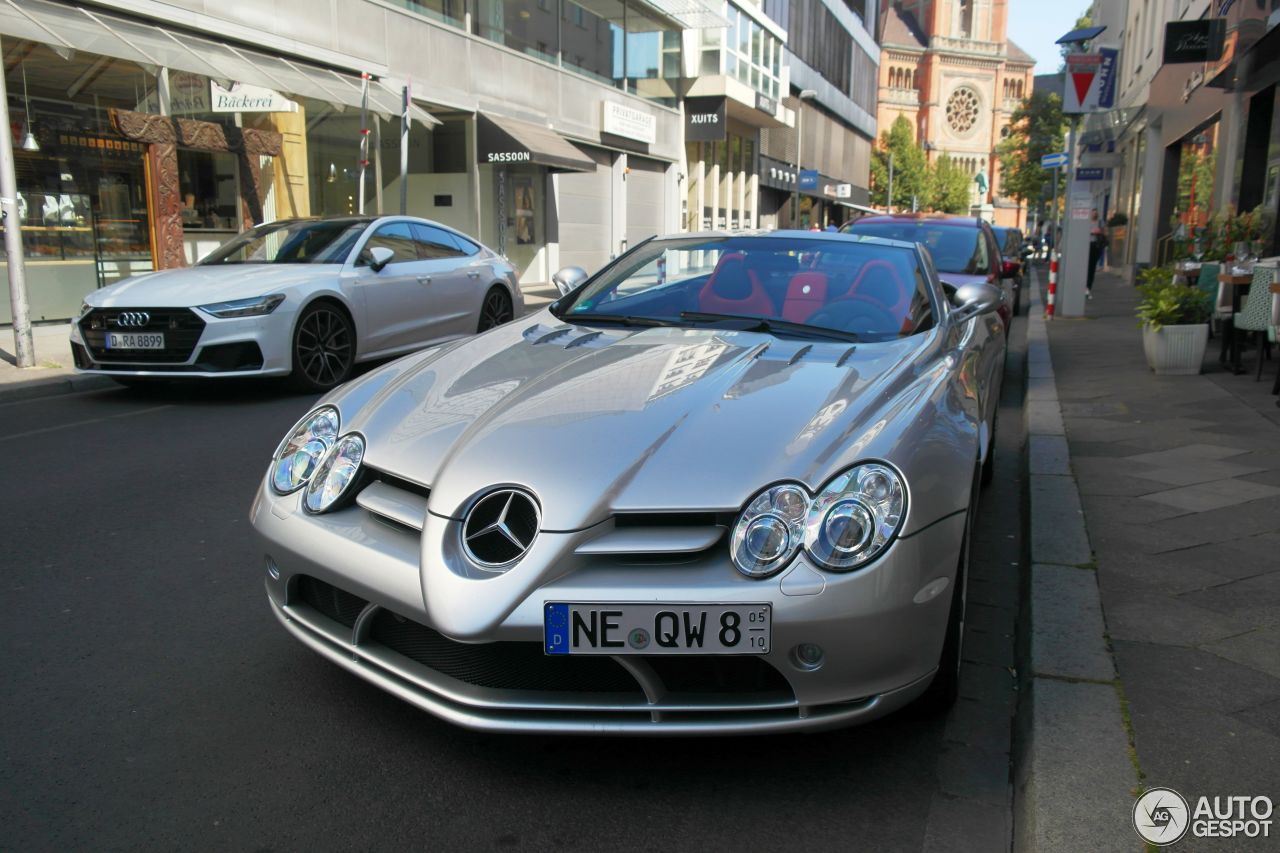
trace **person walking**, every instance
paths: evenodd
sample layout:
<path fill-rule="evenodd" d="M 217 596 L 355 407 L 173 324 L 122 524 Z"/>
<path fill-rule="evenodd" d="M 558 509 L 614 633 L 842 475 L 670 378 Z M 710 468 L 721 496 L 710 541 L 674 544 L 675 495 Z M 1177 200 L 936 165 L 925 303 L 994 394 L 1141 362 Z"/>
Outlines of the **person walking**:
<path fill-rule="evenodd" d="M 1095 207 L 1091 213 L 1091 225 L 1089 249 L 1089 257 L 1086 286 L 1086 299 L 1092 300 L 1092 291 L 1095 275 L 1101 259 L 1103 251 L 1107 248 L 1108 238 L 1099 221 L 1098 211 Z"/>

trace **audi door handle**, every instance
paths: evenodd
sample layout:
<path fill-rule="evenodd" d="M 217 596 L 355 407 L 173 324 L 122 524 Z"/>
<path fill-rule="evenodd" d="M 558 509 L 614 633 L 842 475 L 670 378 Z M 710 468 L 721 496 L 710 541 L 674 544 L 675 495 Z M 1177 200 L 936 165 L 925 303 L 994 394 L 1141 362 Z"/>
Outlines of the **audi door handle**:
<path fill-rule="evenodd" d="M 431 276 L 427 275 L 422 275 L 417 277 L 420 284 L 425 285 L 429 285 L 431 282 Z"/>
<path fill-rule="evenodd" d="M 479 271 L 468 271 L 467 274 L 470 278 L 475 279 L 479 277 L 480 275 Z"/>

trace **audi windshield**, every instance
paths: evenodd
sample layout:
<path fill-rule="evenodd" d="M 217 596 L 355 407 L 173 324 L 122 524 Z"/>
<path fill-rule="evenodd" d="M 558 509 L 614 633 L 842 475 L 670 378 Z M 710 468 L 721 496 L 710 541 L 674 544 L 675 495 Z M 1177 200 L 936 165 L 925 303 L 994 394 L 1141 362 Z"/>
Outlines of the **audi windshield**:
<path fill-rule="evenodd" d="M 334 219 L 330 220 L 290 220 L 261 225 L 247 231 L 224 244 L 200 261 L 200 265 L 249 264 L 340 264 L 344 262 L 361 234 L 370 222 L 365 219 Z"/>
<path fill-rule="evenodd" d="M 557 314 L 567 322 L 644 326 L 709 326 L 820 339 L 860 341 L 886 340 L 923 332 L 934 325 L 937 309 L 935 292 L 913 248 L 837 234 L 824 237 L 767 235 L 678 238 L 649 241 L 616 261 L 570 297 Z"/>

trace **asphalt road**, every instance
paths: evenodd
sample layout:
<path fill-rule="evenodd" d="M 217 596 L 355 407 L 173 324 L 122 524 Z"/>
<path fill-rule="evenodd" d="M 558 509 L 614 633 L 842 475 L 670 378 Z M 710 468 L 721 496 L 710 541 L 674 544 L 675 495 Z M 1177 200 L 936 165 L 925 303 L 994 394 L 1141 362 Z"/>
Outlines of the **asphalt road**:
<path fill-rule="evenodd" d="M 997 482 L 985 492 L 974 545 L 965 695 L 945 721 L 893 717 L 862 728 L 822 734 L 750 739 L 609 740 L 481 735 L 451 727 L 350 676 L 292 640 L 269 613 L 262 585 L 262 558 L 251 545 L 247 517 L 251 496 L 279 438 L 312 401 L 272 386 L 212 384 L 144 394 L 115 389 L 0 406 L 0 584 L 3 764 L 0 768 L 0 849 L 475 849 L 1003 849 L 1010 838 L 1008 756 L 1014 700 L 1013 636 L 1023 558 L 1022 322 L 1017 322 L 1000 425 Z"/>

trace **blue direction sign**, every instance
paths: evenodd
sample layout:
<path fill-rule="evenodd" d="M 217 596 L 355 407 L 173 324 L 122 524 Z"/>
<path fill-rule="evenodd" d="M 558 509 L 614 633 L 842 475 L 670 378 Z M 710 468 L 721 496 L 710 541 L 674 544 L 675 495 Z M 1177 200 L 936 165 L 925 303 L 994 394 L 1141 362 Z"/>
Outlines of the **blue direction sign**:
<path fill-rule="evenodd" d="M 798 186 L 801 189 L 817 189 L 819 181 L 819 175 L 818 170 L 801 169 L 799 173 Z"/>
<path fill-rule="evenodd" d="M 1060 168 L 1067 165 L 1069 158 L 1067 152 L 1060 152 L 1044 155 L 1042 155 L 1040 163 L 1042 168 Z"/>
<path fill-rule="evenodd" d="M 1104 180 L 1105 174 L 1105 168 L 1101 167 L 1095 168 L 1077 168 L 1075 178 L 1078 181 L 1095 181 Z"/>

